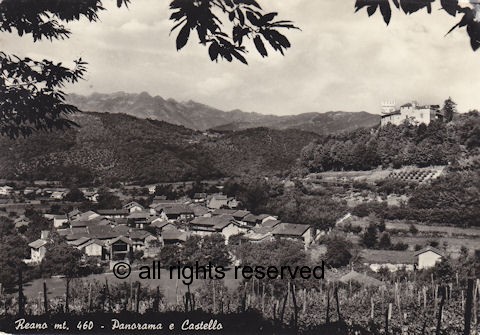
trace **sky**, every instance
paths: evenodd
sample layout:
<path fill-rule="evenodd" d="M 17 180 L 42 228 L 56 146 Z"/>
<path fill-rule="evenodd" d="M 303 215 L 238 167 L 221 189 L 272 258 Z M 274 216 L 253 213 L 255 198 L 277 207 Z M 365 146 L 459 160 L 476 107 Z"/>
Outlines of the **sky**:
<path fill-rule="evenodd" d="M 308 112 L 347 111 L 365 111 L 379 114 L 381 101 L 394 100 L 399 105 L 414 99 L 422 104 L 441 104 L 450 96 L 456 101 L 460 112 L 480 107 L 477 81 L 480 76 L 480 53 L 471 50 L 465 29 L 457 29 L 449 35 L 444 35 L 458 20 L 435 8 L 430 16 L 425 11 L 408 16 L 394 9 L 391 24 L 387 27 L 378 13 L 369 18 L 365 10 L 354 14 L 354 0 L 259 0 L 266 11 L 278 11 L 280 19 L 292 19 L 302 31 L 285 31 L 292 45 L 284 56 L 270 52 L 271 56 L 263 59 L 249 43 L 248 67 L 239 62 L 211 62 L 206 48 L 198 44 L 196 36 L 178 53 L 175 47 L 175 34 L 169 35 L 172 24 L 167 0 L 133 0 L 128 9 L 115 7 L 116 0 L 104 0 L 106 11 L 100 12 L 100 22 L 90 23 L 86 20 L 69 24 L 73 34 L 69 40 L 33 42 L 31 38 L 5 33 L 0 34 L 0 50 L 26 57 L 52 59 L 73 67 L 73 60 L 80 57 L 88 63 L 88 73 L 84 81 L 67 87 L 65 91 L 88 95 L 94 92 L 107 93 L 122 91 L 133 93 L 147 92 L 180 101 L 194 100 L 224 110 L 240 109 L 249 112 L 284 115 Z"/>

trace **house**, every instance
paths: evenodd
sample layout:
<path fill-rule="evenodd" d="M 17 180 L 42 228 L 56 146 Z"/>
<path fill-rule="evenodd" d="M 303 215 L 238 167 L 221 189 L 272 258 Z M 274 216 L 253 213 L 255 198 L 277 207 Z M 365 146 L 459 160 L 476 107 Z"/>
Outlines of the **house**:
<path fill-rule="evenodd" d="M 277 238 L 295 239 L 303 242 L 306 249 L 311 243 L 312 241 L 312 229 L 309 225 L 301 224 L 281 223 L 276 226 L 272 232 L 272 235 Z"/>
<path fill-rule="evenodd" d="M 38 239 L 28 244 L 31 249 L 31 254 L 30 259 L 26 260 L 25 259 L 25 263 L 30 264 L 37 264 L 41 262 L 44 258 L 46 254 L 46 247 L 49 242 L 48 238 L 49 234 L 49 231 L 41 231 L 41 235 L 40 239 Z"/>
<path fill-rule="evenodd" d="M 30 219 L 23 215 L 18 218 L 14 220 L 14 224 L 16 229 L 17 229 L 24 226 L 28 226 L 30 223 L 31 222 Z"/>
<path fill-rule="evenodd" d="M 441 113 L 439 105 L 420 105 L 414 101 L 413 102 L 404 104 L 397 110 L 394 103 L 384 103 L 382 107 L 381 126 L 384 126 L 388 124 L 400 125 L 406 122 L 416 125 L 423 123 L 427 125 L 434 120 L 443 119 L 443 114 Z"/>
<path fill-rule="evenodd" d="M 205 202 L 207 198 L 207 194 L 205 193 L 195 193 L 193 197 L 193 201 L 196 203 L 203 202 Z"/>
<path fill-rule="evenodd" d="M 273 230 L 277 225 L 281 223 L 281 221 L 279 220 L 273 219 L 269 219 L 267 220 L 262 222 L 260 226 L 260 227 L 264 228 L 271 229 Z"/>
<path fill-rule="evenodd" d="M 259 219 L 258 216 L 250 213 L 243 217 L 242 222 L 244 222 L 247 226 L 252 227 L 256 226 L 257 224 L 261 223 L 260 217 Z"/>
<path fill-rule="evenodd" d="M 154 196 L 153 201 L 153 203 L 156 203 L 166 201 L 176 201 L 174 200 L 167 200 L 167 196 L 163 195 L 156 195 L 158 196 Z"/>
<path fill-rule="evenodd" d="M 132 241 L 128 238 L 124 236 L 119 236 L 115 238 L 106 242 L 107 253 L 109 260 L 125 260 L 130 253 L 132 249 Z"/>
<path fill-rule="evenodd" d="M 417 268 L 420 269 L 426 269 L 434 267 L 436 263 L 440 261 L 444 256 L 444 254 L 439 250 L 431 246 L 422 249 L 416 252 L 415 255 L 417 262 Z"/>
<path fill-rule="evenodd" d="M 132 247 L 133 251 L 136 251 L 140 250 L 145 251 L 148 249 L 150 245 L 155 246 L 156 242 L 158 242 L 158 239 L 150 233 L 146 231 L 142 230 L 132 230 L 132 231 L 128 233 L 128 236 L 132 242 Z"/>
<path fill-rule="evenodd" d="M 234 209 L 230 209 L 223 208 L 219 209 L 215 209 L 211 212 L 211 216 L 226 215 L 228 215 L 233 216 L 233 212 L 234 213 L 238 211 Z"/>
<path fill-rule="evenodd" d="M 146 210 L 145 209 L 145 208 L 137 202 L 133 201 L 131 201 L 123 206 L 123 209 L 127 210 L 130 213 L 142 211 Z"/>
<path fill-rule="evenodd" d="M 209 214 L 209 210 L 204 206 L 199 204 L 189 204 L 189 206 L 192 210 L 194 214 L 195 217 L 204 216 L 208 215 Z"/>
<path fill-rule="evenodd" d="M 81 213 L 78 209 L 74 209 L 68 213 L 67 214 L 67 218 L 70 220 L 75 220 Z"/>
<path fill-rule="evenodd" d="M 239 221 L 243 221 L 243 220 L 247 215 L 252 214 L 249 211 L 245 210 L 235 210 L 232 214 L 235 220 Z"/>
<path fill-rule="evenodd" d="M 155 193 L 157 185 L 153 184 L 151 185 L 147 185 L 146 188 L 148 189 L 148 193 L 151 195 Z"/>
<path fill-rule="evenodd" d="M 53 215 L 53 224 L 55 228 L 58 228 L 64 226 L 68 221 L 68 219 L 66 215 Z"/>
<path fill-rule="evenodd" d="M 64 191 L 54 191 L 50 194 L 50 198 L 56 200 L 62 200 L 65 196 L 67 193 Z"/>
<path fill-rule="evenodd" d="M 5 186 L 0 186 L 0 195 L 7 196 L 13 193 L 13 188 L 7 185 L 3 185 Z"/>
<path fill-rule="evenodd" d="M 278 217 L 267 214 L 260 214 L 261 215 L 258 215 L 259 220 L 260 218 L 260 224 L 264 223 L 265 221 L 272 220 L 277 220 L 277 218 Z"/>
<path fill-rule="evenodd" d="M 221 194 L 217 194 L 211 196 L 207 203 L 207 207 L 211 209 L 218 209 L 226 207 L 228 207 L 228 203 L 229 199 L 226 195 Z"/>
<path fill-rule="evenodd" d="M 175 228 L 176 230 L 176 226 L 170 222 L 168 221 L 163 220 L 159 218 L 156 218 L 150 222 L 149 226 L 155 229 L 155 231 L 159 234 L 161 234 L 162 231 L 171 229 Z"/>
<path fill-rule="evenodd" d="M 127 217 L 126 216 L 128 224 L 136 227 L 142 229 L 150 223 L 150 219 L 156 216 L 147 211 L 138 211 L 130 213 Z"/>
<path fill-rule="evenodd" d="M 130 212 L 126 209 L 122 209 L 100 209 L 96 211 L 99 215 L 112 219 L 125 218 L 129 215 Z"/>
<path fill-rule="evenodd" d="M 238 207 L 240 203 L 235 199 L 237 198 L 231 197 L 229 198 L 228 198 L 227 202 L 227 206 L 230 208 L 234 209 Z"/>
<path fill-rule="evenodd" d="M 97 203 L 98 201 L 99 194 L 96 190 L 92 189 L 83 189 L 81 190 L 85 198 L 90 201 L 94 203 Z"/>
<path fill-rule="evenodd" d="M 242 240 L 245 240 L 254 243 L 258 243 L 263 242 L 272 241 L 274 238 L 272 234 L 273 228 L 269 227 L 264 227 L 258 226 L 260 227 L 255 227 L 246 233 L 242 238 Z"/>
<path fill-rule="evenodd" d="M 372 271 L 377 272 L 381 269 L 387 269 L 391 272 L 397 271 L 400 269 L 404 269 L 410 271 L 414 270 L 414 262 L 415 264 L 414 254 L 410 251 L 382 250 L 377 250 L 369 249 L 367 250 L 363 250 L 361 254 L 361 258 L 363 259 L 363 264 L 369 267 Z"/>
<path fill-rule="evenodd" d="M 169 204 L 157 206 L 155 209 L 158 213 L 162 213 L 166 216 L 169 221 L 173 221 L 178 220 L 186 221 L 194 218 L 194 212 L 188 205 L 177 203 L 173 204 Z"/>
<path fill-rule="evenodd" d="M 33 194 L 33 193 L 37 193 L 38 190 L 40 190 L 36 187 L 26 187 L 23 192 L 24 195 Z"/>
<path fill-rule="evenodd" d="M 84 252 L 86 256 L 93 257 L 97 257 L 102 259 L 106 259 L 106 255 L 105 242 L 97 239 L 89 239 L 86 242 L 76 247 L 80 250 Z"/>
<path fill-rule="evenodd" d="M 96 214 L 95 212 L 90 210 L 77 216 L 75 220 L 83 221 L 81 220 L 87 221 L 92 220 L 100 216 L 97 212 Z"/>
<path fill-rule="evenodd" d="M 192 220 L 189 225 L 190 232 L 197 235 L 202 236 L 207 236 L 214 233 L 218 233 L 222 234 L 225 238 L 227 244 L 230 236 L 240 233 L 240 230 L 232 216 L 226 215 L 218 215 L 220 216 L 206 217 L 198 217 Z"/>
<path fill-rule="evenodd" d="M 181 231 L 176 228 L 172 229 L 170 229 L 162 231 L 161 238 L 163 245 L 181 244 L 185 242 L 187 239 L 189 235 L 188 233 Z"/>

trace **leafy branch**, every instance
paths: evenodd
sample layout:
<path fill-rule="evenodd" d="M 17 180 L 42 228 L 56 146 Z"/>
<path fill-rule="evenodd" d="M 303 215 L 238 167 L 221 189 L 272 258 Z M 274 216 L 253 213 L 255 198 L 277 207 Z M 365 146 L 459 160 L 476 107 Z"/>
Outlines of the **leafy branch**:
<path fill-rule="evenodd" d="M 412 14 L 425 8 L 429 14 L 432 12 L 432 4 L 439 1 L 443 11 L 452 16 L 462 15 L 461 20 L 446 33 L 450 33 L 455 29 L 465 27 L 470 38 L 471 47 L 475 52 L 480 46 L 480 22 L 479 18 L 480 8 L 480 2 L 470 0 L 471 6 L 461 6 L 458 0 L 356 0 L 355 7 L 356 12 L 366 7 L 367 15 L 372 16 L 378 10 L 379 10 L 386 24 L 390 23 L 392 12 L 391 1 L 397 9 L 402 11 L 406 14 Z"/>
<path fill-rule="evenodd" d="M 221 58 L 231 62 L 234 58 L 247 65 L 247 61 L 244 55 L 247 51 L 244 42 L 245 38 L 252 40 L 256 49 L 262 57 L 268 57 L 268 52 L 265 45 L 267 42 L 273 49 L 283 55 L 285 50 L 291 46 L 286 36 L 280 33 L 279 29 L 299 29 L 289 20 L 274 21 L 277 13 L 265 13 L 259 4 L 254 0 L 199 0 L 195 1 L 183 0 L 173 0 L 170 5 L 170 9 L 174 11 L 169 18 L 176 23 L 170 32 L 179 29 L 176 41 L 177 50 L 182 49 L 189 40 L 191 31 L 196 31 L 201 44 L 208 46 L 209 55 L 212 61 L 217 61 Z M 231 30 L 226 31 L 224 21 L 229 23 Z"/>

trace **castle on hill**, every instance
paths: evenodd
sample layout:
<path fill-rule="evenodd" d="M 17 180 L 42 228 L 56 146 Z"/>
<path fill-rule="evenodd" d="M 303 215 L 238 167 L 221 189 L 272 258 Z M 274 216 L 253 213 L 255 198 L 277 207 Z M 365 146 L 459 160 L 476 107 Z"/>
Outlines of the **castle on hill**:
<path fill-rule="evenodd" d="M 381 127 L 388 124 L 399 125 L 403 124 L 406 122 L 416 125 L 423 123 L 427 125 L 434 120 L 443 119 L 443 115 L 439 105 L 419 105 L 416 101 L 412 101 L 401 106 L 397 110 L 395 102 L 386 102 L 382 103 Z"/>

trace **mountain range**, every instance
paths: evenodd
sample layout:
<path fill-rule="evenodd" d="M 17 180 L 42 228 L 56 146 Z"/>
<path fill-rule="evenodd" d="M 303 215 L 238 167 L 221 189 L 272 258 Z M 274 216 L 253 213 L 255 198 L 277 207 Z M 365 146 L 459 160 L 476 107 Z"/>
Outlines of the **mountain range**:
<path fill-rule="evenodd" d="M 179 102 L 173 99 L 165 99 L 160 96 L 152 96 L 145 92 L 139 94 L 120 92 L 109 94 L 94 93 L 88 96 L 73 94 L 68 95 L 68 102 L 76 106 L 83 111 L 106 113 L 118 113 L 130 115 L 143 119 L 149 119 L 163 121 L 176 125 L 180 125 L 191 129 L 204 131 L 210 129 L 220 131 L 235 131 L 259 127 L 265 127 L 273 129 L 297 129 L 324 135 L 354 130 L 358 128 L 369 128 L 378 125 L 381 116 L 364 112 L 350 112 L 332 111 L 324 113 L 303 113 L 296 115 L 279 116 L 262 114 L 253 112 L 245 112 L 240 110 L 224 111 L 191 100 L 186 102 Z"/>

